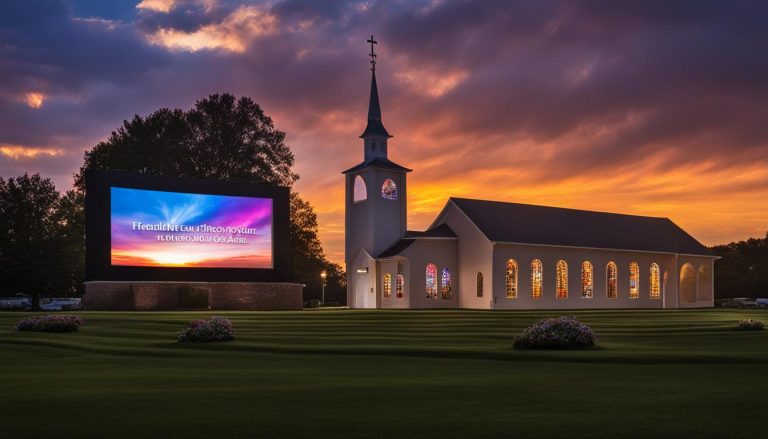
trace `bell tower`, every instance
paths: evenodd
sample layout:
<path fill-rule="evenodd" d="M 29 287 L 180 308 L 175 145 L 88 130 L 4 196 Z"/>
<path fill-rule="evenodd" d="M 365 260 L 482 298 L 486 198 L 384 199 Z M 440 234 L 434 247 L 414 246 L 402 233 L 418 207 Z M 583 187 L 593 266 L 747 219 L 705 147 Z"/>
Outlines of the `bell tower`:
<path fill-rule="evenodd" d="M 347 271 L 348 305 L 356 308 L 375 307 L 376 295 L 367 294 L 375 292 L 376 267 L 375 258 L 399 240 L 406 233 L 407 219 L 406 199 L 407 191 L 406 176 L 411 170 L 388 160 L 388 140 L 392 137 L 385 128 L 382 122 L 382 116 L 376 79 L 376 57 L 374 47 L 377 43 L 372 36 L 367 42 L 371 44 L 370 60 L 372 72 L 367 125 L 360 137 L 363 141 L 363 162 L 343 172 L 345 180 L 345 260 Z"/>

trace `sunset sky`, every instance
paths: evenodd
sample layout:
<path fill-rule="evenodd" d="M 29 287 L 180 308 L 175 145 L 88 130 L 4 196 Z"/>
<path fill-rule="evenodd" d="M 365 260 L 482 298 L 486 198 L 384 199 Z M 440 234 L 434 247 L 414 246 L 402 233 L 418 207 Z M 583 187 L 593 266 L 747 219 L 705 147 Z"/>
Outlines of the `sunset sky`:
<path fill-rule="evenodd" d="M 7 178 L 34 171 L 52 177 L 60 190 L 68 189 L 85 152 L 134 114 L 145 115 L 162 107 L 190 108 L 196 100 L 220 92 L 251 96 L 287 135 L 301 178 L 294 188 L 318 211 L 322 243 L 331 260 L 343 262 L 343 171 L 363 160 L 361 134 L 366 122 L 370 74 L 365 40 L 373 33 L 379 42 L 377 74 L 384 124 L 393 137 L 388 145 L 391 160 L 415 170 L 408 177 L 409 230 L 427 227 L 449 196 L 455 196 L 669 217 L 706 245 L 766 235 L 768 220 L 768 1 L 547 1 L 339 1 L 109 0 L 10 0 L 0 4 L 0 176 Z"/>

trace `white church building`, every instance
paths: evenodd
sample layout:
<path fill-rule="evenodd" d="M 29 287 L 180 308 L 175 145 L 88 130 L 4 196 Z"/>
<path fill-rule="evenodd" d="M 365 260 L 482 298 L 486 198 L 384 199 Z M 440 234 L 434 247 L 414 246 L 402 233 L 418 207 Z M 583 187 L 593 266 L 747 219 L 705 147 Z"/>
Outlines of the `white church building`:
<path fill-rule="evenodd" d="M 383 126 L 375 73 L 375 56 L 372 51 L 372 77 L 367 125 L 362 135 L 364 151 L 363 162 L 345 171 L 345 254 L 348 305 L 355 308 L 589 309 L 612 308 L 696 308 L 713 306 L 713 264 L 716 257 L 710 250 L 667 218 L 628 215 L 484 200 L 450 198 L 426 231 L 407 231 L 407 175 L 411 170 L 388 160 L 388 140 L 392 137 Z"/>

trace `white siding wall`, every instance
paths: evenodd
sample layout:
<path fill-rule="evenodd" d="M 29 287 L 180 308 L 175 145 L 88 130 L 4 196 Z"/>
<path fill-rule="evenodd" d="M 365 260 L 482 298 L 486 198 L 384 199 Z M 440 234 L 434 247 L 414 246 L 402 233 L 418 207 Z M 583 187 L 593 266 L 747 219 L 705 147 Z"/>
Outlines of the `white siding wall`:
<path fill-rule="evenodd" d="M 462 280 L 457 258 L 457 239 L 418 239 L 401 253 L 408 259 L 409 273 L 405 280 L 409 297 L 409 307 L 414 308 L 457 308 L 459 304 L 459 291 Z M 428 263 L 433 263 L 437 268 L 437 298 L 426 298 L 426 267 Z M 450 270 L 452 279 L 451 299 L 443 299 L 441 291 L 441 271 L 446 267 Z"/>
<path fill-rule="evenodd" d="M 485 309 L 491 309 L 493 287 L 495 282 L 491 273 L 493 248 L 490 243 L 474 224 L 470 222 L 466 215 L 453 205 L 449 203 L 436 224 L 446 223 L 459 238 L 457 250 L 459 282 L 459 297 L 458 306 L 462 308 Z M 476 278 L 478 272 L 483 273 L 484 289 L 482 297 L 477 297 Z"/>
<path fill-rule="evenodd" d="M 656 262 L 660 267 L 660 279 L 665 270 L 675 270 L 675 255 L 557 247 L 504 244 L 496 244 L 494 250 L 494 283 L 497 287 L 494 291 L 495 309 L 574 309 L 597 308 L 663 308 L 663 299 L 650 299 L 650 265 Z M 518 281 L 518 299 L 507 299 L 505 288 L 506 265 L 507 259 L 516 259 L 519 268 Z M 538 299 L 531 298 L 531 263 L 533 259 L 541 259 L 543 267 L 543 280 L 542 297 Z M 556 263 L 562 259 L 568 264 L 568 297 L 564 299 L 556 299 Z M 593 266 L 593 297 L 589 299 L 582 297 L 581 281 L 581 266 L 583 261 L 590 261 Z M 611 261 L 615 262 L 617 267 L 617 296 L 614 300 L 607 298 L 607 264 Z M 639 299 L 630 299 L 629 265 L 633 261 L 638 263 L 640 271 L 639 278 Z"/>

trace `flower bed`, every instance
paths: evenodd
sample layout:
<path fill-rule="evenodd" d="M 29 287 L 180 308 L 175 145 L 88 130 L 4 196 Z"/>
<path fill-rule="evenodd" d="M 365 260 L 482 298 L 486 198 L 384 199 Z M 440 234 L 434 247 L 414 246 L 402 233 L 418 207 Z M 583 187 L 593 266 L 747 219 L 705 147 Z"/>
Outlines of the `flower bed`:
<path fill-rule="evenodd" d="M 77 331 L 79 327 L 83 324 L 83 320 L 77 316 L 48 315 L 46 316 L 39 316 L 23 319 L 18 322 L 14 329 L 17 331 L 56 332 L 68 332 Z"/>
<path fill-rule="evenodd" d="M 764 325 L 762 322 L 747 318 L 739 321 L 735 329 L 743 331 L 758 330 L 764 330 Z"/>
<path fill-rule="evenodd" d="M 525 329 L 520 336 L 515 338 L 514 345 L 514 349 L 568 349 L 593 346 L 597 338 L 590 327 L 581 322 L 575 316 L 560 316 L 562 317 L 544 319 Z"/>
<path fill-rule="evenodd" d="M 220 317 L 213 317 L 208 320 L 197 320 L 190 323 L 187 328 L 178 335 L 178 342 L 208 342 L 229 341 L 233 339 L 235 333 L 233 325 L 228 319 Z"/>

